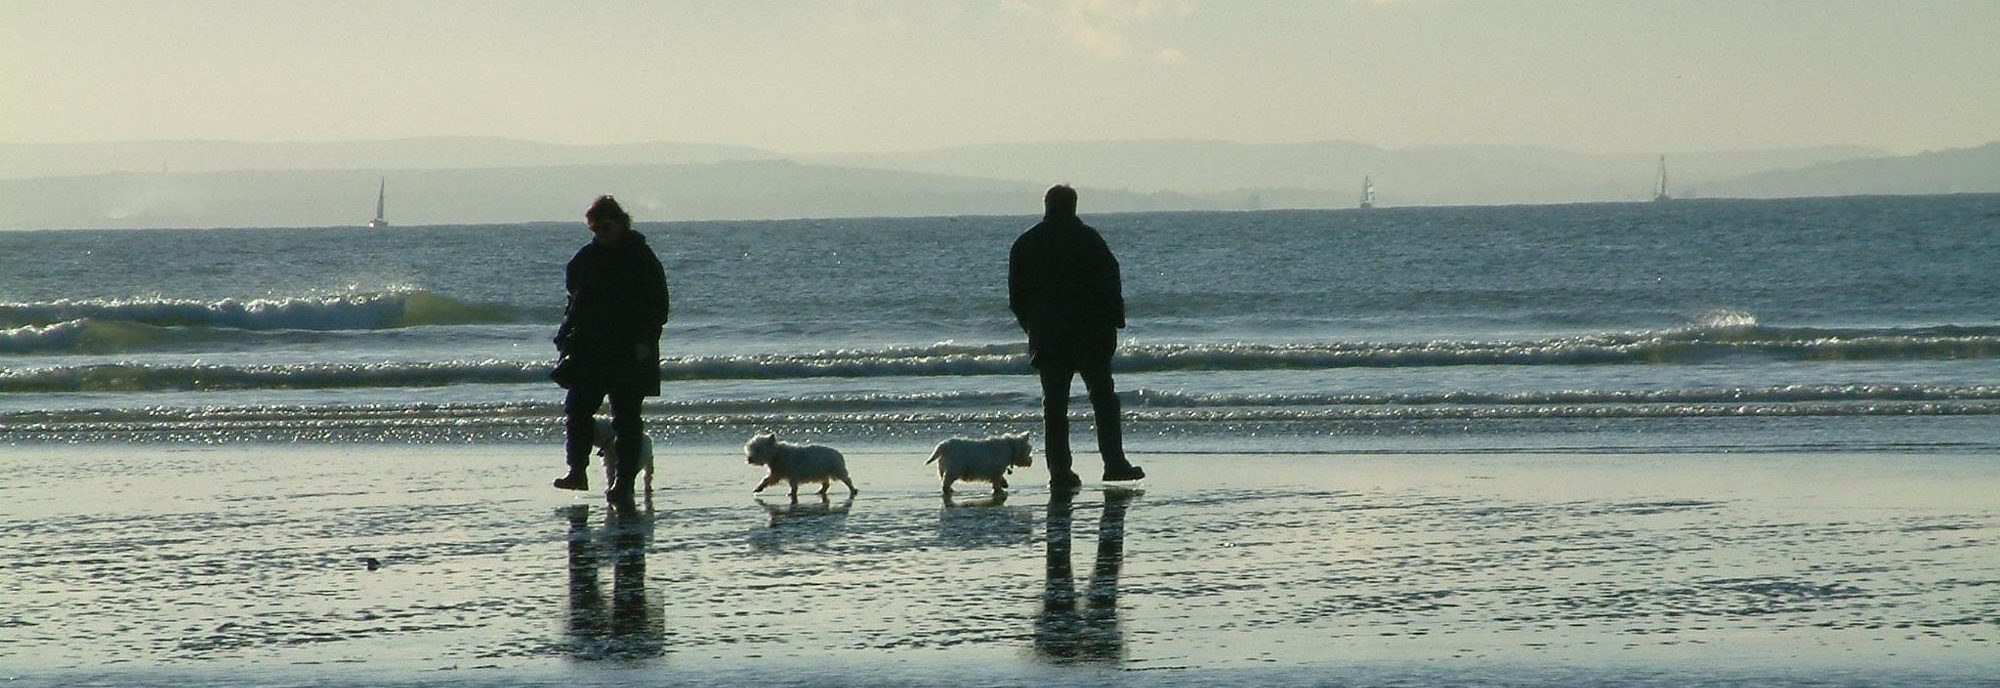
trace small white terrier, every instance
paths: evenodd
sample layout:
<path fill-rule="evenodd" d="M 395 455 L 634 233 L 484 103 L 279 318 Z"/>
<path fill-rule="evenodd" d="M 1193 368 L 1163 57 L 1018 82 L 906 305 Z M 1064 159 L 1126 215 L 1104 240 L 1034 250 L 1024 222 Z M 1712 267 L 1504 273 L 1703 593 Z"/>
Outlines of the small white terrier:
<path fill-rule="evenodd" d="M 858 493 L 848 474 L 843 455 L 832 447 L 813 445 L 800 445 L 780 441 L 771 433 L 763 433 L 755 436 L 744 445 L 748 464 L 766 466 L 770 471 L 752 492 L 760 492 L 782 480 L 789 483 L 791 497 L 797 497 L 799 483 L 821 483 L 818 494 L 825 495 L 835 479 L 846 485 L 851 495 Z"/>
<path fill-rule="evenodd" d="M 1014 467 L 1032 466 L 1031 445 L 1028 432 L 1021 432 L 978 439 L 952 438 L 939 443 L 926 464 L 937 462 L 939 474 L 943 481 L 942 490 L 945 495 L 953 494 L 952 485 L 957 481 L 990 482 L 996 494 L 1009 487 L 1005 475 Z"/>
<path fill-rule="evenodd" d="M 603 459 L 608 483 L 610 476 L 615 475 L 619 461 L 615 445 L 615 432 L 610 419 L 600 417 L 595 419 L 592 443 L 598 449 L 598 453 Z M 640 461 L 640 470 L 645 476 L 644 489 L 649 494 L 653 491 L 654 461 L 653 444 L 649 437 L 642 435 L 639 447 Z"/>

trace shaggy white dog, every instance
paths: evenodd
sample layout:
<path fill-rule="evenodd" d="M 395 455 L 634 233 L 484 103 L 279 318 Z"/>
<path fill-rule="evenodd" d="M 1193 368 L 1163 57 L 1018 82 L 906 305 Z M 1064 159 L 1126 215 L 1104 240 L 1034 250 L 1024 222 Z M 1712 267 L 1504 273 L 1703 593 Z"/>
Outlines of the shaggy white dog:
<path fill-rule="evenodd" d="M 619 459 L 615 445 L 615 433 L 610 419 L 600 417 L 595 419 L 592 443 L 598 450 L 598 454 L 603 458 L 607 481 L 615 474 Z M 654 461 L 653 444 L 649 437 L 642 435 L 639 447 L 640 461 L 640 470 L 645 476 L 644 490 L 649 494 L 653 491 Z"/>
<path fill-rule="evenodd" d="M 960 480 L 991 483 L 996 494 L 1009 487 L 1005 476 L 1014 466 L 1024 467 L 1032 465 L 1031 446 L 1027 432 L 976 439 L 952 438 L 939 443 L 927 463 L 937 463 L 944 494 L 951 495 L 953 483 Z"/>
<path fill-rule="evenodd" d="M 825 495 L 834 479 L 847 485 L 851 495 L 859 492 L 850 480 L 842 453 L 830 447 L 814 445 L 800 445 L 779 441 L 772 433 L 763 433 L 755 436 L 744 445 L 748 464 L 766 466 L 770 471 L 752 492 L 760 492 L 782 480 L 789 483 L 791 496 L 797 497 L 799 483 L 821 483 L 820 495 Z"/>

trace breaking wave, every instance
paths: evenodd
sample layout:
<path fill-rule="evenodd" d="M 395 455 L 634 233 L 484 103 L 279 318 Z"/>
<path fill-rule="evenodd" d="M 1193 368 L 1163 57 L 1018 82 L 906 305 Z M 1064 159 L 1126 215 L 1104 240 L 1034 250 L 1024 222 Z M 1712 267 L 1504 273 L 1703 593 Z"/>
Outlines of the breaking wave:
<path fill-rule="evenodd" d="M 459 325 L 522 322 L 526 315 L 513 307 L 470 303 L 420 289 L 399 289 L 387 291 L 293 298 L 197 300 L 157 298 L 62 300 L 30 303 L 0 303 L 0 353 L 19 354 L 108 353 L 142 350 L 165 343 L 216 342 L 279 330 L 327 331 L 399 329 L 434 325 Z"/>
<path fill-rule="evenodd" d="M 1189 395 L 1143 389 L 1125 393 L 1127 421 L 1187 429 L 1228 429 L 1244 423 L 1297 423 L 1465 421 L 1926 416 L 2000 416 L 2000 386 L 1828 385 L 1757 388 L 1490 394 L 1277 396 L 1273 395 Z M 284 405 L 233 407 L 44 410 L 0 413 L 0 440 L 59 438 L 74 441 L 91 434 L 211 441 L 248 438 L 343 440 L 362 438 L 548 438 L 560 429 L 561 404 L 553 402 Z M 651 431 L 677 434 L 749 426 L 908 428 L 925 432 L 962 429 L 974 426 L 1017 427 L 1041 422 L 1035 397 L 1009 393 L 919 393 L 647 401 L 646 421 Z"/>
<path fill-rule="evenodd" d="M 1295 368 L 1412 367 L 1463 365 L 1563 365 L 1696 363 L 1734 356 L 1755 356 L 1778 360 L 1960 359 L 2000 357 L 2000 327 L 1947 327 L 1895 329 L 1847 329 L 1781 328 L 1734 325 L 1693 327 L 1658 331 L 1604 334 L 1522 341 L 1439 341 L 1402 343 L 1256 344 L 1194 344 L 1129 347 L 1121 353 L 1123 370 L 1238 370 Z"/>
<path fill-rule="evenodd" d="M 1369 367 L 1654 365 L 1691 364 L 1738 357 L 1801 361 L 1940 360 L 2000 358 L 2000 327 L 1943 327 L 1912 329 L 1850 329 L 1772 328 L 1751 326 L 1594 335 L 1527 341 L 1443 341 L 1396 343 L 1343 342 L 1300 344 L 1130 344 L 1121 349 L 1116 367 L 1120 372 L 1296 370 Z M 547 381 L 548 361 L 481 360 L 401 363 L 311 363 L 271 365 L 91 363 L 83 365 L 11 368 L 0 372 L 0 393 L 241 389 L 314 389 L 535 383 Z M 1012 375 L 1027 371 L 1027 354 L 1022 344 L 939 344 L 924 346 L 822 351 L 812 353 L 672 357 L 662 362 L 662 376 L 670 380 L 707 380 Z M 83 349 L 98 348 L 101 338 L 129 342 L 226 335 L 126 322 L 75 321 L 44 327 L 36 326 L 0 333 L 0 351 L 19 351 L 21 339 Z"/>

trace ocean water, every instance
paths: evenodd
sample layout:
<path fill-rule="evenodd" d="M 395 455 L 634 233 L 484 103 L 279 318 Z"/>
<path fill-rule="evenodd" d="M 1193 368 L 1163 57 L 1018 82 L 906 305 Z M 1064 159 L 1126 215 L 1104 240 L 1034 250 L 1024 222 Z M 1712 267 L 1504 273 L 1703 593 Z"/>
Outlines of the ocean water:
<path fill-rule="evenodd" d="M 1894 450 L 1993 452 L 2000 444 L 2000 195 L 1630 204 L 1090 215 L 1122 262 L 1129 324 L 1115 365 L 1133 452 L 1684 452 Z M 545 380 L 563 302 L 561 266 L 589 238 L 581 224 L 359 228 L 0 232 L 0 442 L 555 442 L 562 391 Z M 638 218 L 669 273 L 674 307 L 664 340 L 665 396 L 648 401 L 649 432 L 660 442 L 735 443 L 757 428 L 846 445 L 925 444 L 955 434 L 1039 428 L 1038 392 L 1005 300 L 1007 246 L 1037 218 L 1025 216 L 682 223 Z"/>

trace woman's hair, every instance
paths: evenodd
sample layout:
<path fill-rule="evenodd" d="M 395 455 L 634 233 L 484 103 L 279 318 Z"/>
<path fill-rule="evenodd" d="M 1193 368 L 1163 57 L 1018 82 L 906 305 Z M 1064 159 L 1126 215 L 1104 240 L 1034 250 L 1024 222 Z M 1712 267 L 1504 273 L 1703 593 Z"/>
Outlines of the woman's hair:
<path fill-rule="evenodd" d="M 616 219 L 628 229 L 632 221 L 630 214 L 625 212 L 613 196 L 608 194 L 597 197 L 587 210 L 585 216 L 587 220 Z"/>

